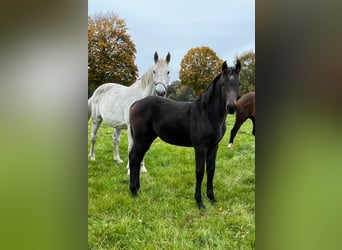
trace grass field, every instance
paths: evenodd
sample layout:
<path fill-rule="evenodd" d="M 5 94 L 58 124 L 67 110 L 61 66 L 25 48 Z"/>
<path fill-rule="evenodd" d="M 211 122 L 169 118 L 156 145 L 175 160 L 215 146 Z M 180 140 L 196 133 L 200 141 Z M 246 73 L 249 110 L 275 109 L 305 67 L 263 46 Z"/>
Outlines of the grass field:
<path fill-rule="evenodd" d="M 216 161 L 216 170 L 214 180 L 214 192 L 218 202 L 212 206 L 206 196 L 206 174 L 202 184 L 202 190 L 203 200 L 206 207 L 205 211 L 198 210 L 194 197 L 195 185 L 195 170 L 194 149 L 169 145 L 159 139 L 155 140 L 145 157 L 145 163 L 148 170 L 147 174 L 141 174 L 141 185 L 138 199 L 133 199 L 130 194 L 128 183 L 129 178 L 126 171 L 127 155 L 127 141 L 126 130 L 123 131 L 120 144 L 120 150 L 121 158 L 126 162 L 119 164 L 113 161 L 112 128 L 104 124 L 99 128 L 96 146 L 96 161 L 88 161 L 88 249 L 95 249 L 255 249 L 255 138 L 251 135 L 252 123 L 249 119 L 243 124 L 235 138 L 233 150 L 228 150 L 227 146 L 231 127 L 234 121 L 234 116 L 229 115 L 226 133 L 220 144 Z M 88 122 L 88 135 L 90 136 L 91 123 Z M 88 148 L 91 143 L 88 139 Z"/>

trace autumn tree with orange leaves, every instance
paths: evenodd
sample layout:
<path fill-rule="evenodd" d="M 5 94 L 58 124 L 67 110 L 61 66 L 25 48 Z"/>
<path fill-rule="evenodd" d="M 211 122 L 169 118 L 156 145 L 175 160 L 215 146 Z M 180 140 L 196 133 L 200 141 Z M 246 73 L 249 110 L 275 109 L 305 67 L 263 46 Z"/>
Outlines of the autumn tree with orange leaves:
<path fill-rule="evenodd" d="M 125 85 L 129 85 L 136 81 L 138 74 L 138 70 L 135 64 L 135 59 L 136 49 L 135 45 L 132 41 L 130 36 L 127 32 L 127 27 L 124 20 L 112 13 L 95 15 L 94 17 L 88 16 L 88 85 L 92 90 L 104 83 L 111 82 L 119 83 Z"/>
<path fill-rule="evenodd" d="M 186 85 L 190 87 L 193 91 L 197 95 L 203 92 L 214 79 L 221 71 L 223 60 L 219 58 L 213 50 L 205 46 L 190 49 L 187 53 L 183 58 L 181 62 L 181 68 L 179 72 L 179 76 L 182 83 L 182 85 Z"/>

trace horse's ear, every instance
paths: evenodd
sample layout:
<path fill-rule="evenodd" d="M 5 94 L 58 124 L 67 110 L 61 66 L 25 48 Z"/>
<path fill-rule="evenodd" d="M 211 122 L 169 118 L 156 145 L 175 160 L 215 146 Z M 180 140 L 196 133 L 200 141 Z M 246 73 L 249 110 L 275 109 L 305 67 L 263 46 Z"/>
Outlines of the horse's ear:
<path fill-rule="evenodd" d="M 169 65 L 170 59 L 171 61 L 171 56 L 169 52 L 168 53 L 166 57 L 166 61 Z"/>
<path fill-rule="evenodd" d="M 228 68 L 227 62 L 225 60 L 224 63 L 222 65 L 222 72 L 225 73 L 227 72 Z"/>
<path fill-rule="evenodd" d="M 238 73 L 240 72 L 241 68 L 241 63 L 238 59 L 235 66 L 235 73 L 239 74 Z"/>
<path fill-rule="evenodd" d="M 154 55 L 154 60 L 156 64 L 158 60 L 158 55 L 157 50 Z"/>

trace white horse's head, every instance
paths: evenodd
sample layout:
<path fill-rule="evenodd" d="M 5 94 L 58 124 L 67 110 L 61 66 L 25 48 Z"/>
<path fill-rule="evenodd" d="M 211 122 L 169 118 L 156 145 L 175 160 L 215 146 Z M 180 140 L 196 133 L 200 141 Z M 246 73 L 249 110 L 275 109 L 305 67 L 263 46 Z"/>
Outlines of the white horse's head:
<path fill-rule="evenodd" d="M 155 63 L 149 71 L 147 75 L 146 73 L 142 78 L 142 82 L 147 86 L 151 84 L 151 91 L 150 95 L 166 96 L 167 85 L 168 86 L 170 82 L 170 72 L 169 65 L 171 58 L 171 57 L 170 53 L 167 54 L 165 60 L 163 59 L 159 59 L 157 51 L 154 54 L 154 63 Z"/>

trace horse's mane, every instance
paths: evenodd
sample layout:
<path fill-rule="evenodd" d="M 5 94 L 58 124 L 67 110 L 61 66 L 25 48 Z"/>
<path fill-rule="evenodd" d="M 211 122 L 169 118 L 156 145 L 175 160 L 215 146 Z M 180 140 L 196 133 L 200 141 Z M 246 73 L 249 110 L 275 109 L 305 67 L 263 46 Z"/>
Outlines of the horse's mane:
<path fill-rule="evenodd" d="M 206 91 L 203 92 L 199 97 L 198 101 L 206 104 L 208 103 L 215 89 L 216 84 L 219 79 L 221 75 L 221 72 L 220 74 L 216 76 L 212 83 L 207 87 Z"/>
<path fill-rule="evenodd" d="M 152 71 L 153 73 L 152 66 L 141 78 L 141 88 L 144 89 L 146 88 L 149 83 L 150 79 L 152 79 Z"/>
<path fill-rule="evenodd" d="M 149 83 L 150 85 L 150 83 L 153 78 L 152 76 L 153 72 L 153 67 L 151 67 L 141 78 L 141 85 L 142 89 L 145 89 L 146 88 Z M 163 59 L 159 59 L 156 64 L 158 68 L 159 66 L 160 65 L 164 63 L 165 65 L 166 61 Z"/>

